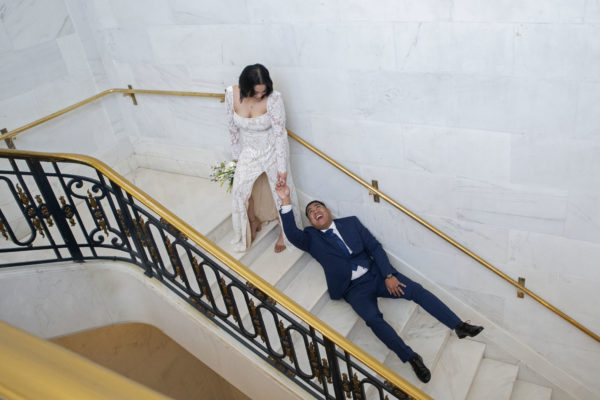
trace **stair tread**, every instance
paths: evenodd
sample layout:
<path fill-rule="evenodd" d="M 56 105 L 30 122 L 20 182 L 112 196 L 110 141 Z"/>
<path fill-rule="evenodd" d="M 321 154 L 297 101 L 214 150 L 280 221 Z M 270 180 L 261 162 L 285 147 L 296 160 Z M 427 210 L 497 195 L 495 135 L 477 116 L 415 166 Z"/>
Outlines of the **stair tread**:
<path fill-rule="evenodd" d="M 450 337 L 445 347 L 437 364 L 433 370 L 430 382 L 422 386 L 429 395 L 439 400 L 461 400 L 465 399 L 483 356 L 485 348 L 485 344 L 471 340 L 465 339 L 460 340 L 455 337 Z"/>
<path fill-rule="evenodd" d="M 547 387 L 519 380 L 516 380 L 514 384 L 512 395 L 510 398 L 512 400 L 550 400 L 552 396 L 552 389 Z"/>
<path fill-rule="evenodd" d="M 359 316 L 354 311 L 349 304 L 342 300 L 331 300 L 318 312 L 317 317 L 342 335 L 346 337 L 355 324 Z"/>
<path fill-rule="evenodd" d="M 294 247 L 290 247 L 279 253 L 274 253 L 273 248 L 276 242 L 273 242 L 273 246 L 269 246 L 250 266 L 252 270 L 268 282 L 274 286 L 303 254 L 304 252 Z"/>
<path fill-rule="evenodd" d="M 509 400 L 511 395 L 518 372 L 519 366 L 491 359 L 484 358 L 481 363 L 471 387 L 467 399 L 470 400 Z"/>
<path fill-rule="evenodd" d="M 428 313 L 419 307 L 418 307 L 407 322 L 405 327 L 400 334 L 403 340 L 416 352 L 422 357 L 426 366 L 431 369 L 434 368 L 441 355 L 443 348 L 451 333 L 449 329 Z M 419 387 L 423 384 L 416 376 L 410 364 L 402 362 L 394 353 L 390 353 L 386 359 L 385 364 L 398 374 L 406 379 L 414 385 Z"/>
<path fill-rule="evenodd" d="M 308 310 L 311 310 L 327 290 L 325 278 L 321 265 L 316 260 L 312 259 L 306 265 L 288 286 L 284 289 L 284 293 Z"/>
<path fill-rule="evenodd" d="M 219 188 L 217 184 L 205 178 L 184 175 L 138 167 L 133 173 L 128 175 L 128 179 L 145 191 L 164 206 L 174 212 L 202 234 L 206 234 L 216 227 L 231 211 L 231 195 L 223 188 Z M 180 194 L 185 189 L 185 195 Z M 211 212 L 206 212 L 207 208 Z"/>

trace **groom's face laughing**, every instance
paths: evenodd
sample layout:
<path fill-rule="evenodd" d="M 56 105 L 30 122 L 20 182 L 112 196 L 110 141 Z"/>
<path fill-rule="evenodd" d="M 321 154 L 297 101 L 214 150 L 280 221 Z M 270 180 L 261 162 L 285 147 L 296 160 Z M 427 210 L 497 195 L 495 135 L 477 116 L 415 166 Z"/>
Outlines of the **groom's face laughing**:
<path fill-rule="evenodd" d="M 311 224 L 314 228 L 321 230 L 329 228 L 332 222 L 331 211 L 320 203 L 313 203 L 308 207 L 307 212 L 308 217 Z"/>

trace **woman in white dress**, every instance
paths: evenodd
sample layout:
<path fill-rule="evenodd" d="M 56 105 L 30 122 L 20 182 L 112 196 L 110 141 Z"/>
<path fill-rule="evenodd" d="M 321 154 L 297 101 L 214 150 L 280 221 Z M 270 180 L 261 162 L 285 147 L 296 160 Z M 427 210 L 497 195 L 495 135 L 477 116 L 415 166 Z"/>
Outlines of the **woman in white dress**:
<path fill-rule="evenodd" d="M 233 207 L 232 218 L 234 234 L 233 242 L 235 251 L 246 251 L 264 223 L 279 218 L 279 209 L 281 201 L 274 190 L 278 182 L 286 183 L 293 191 L 293 200 L 294 214 L 299 216 L 297 198 L 289 169 L 288 147 L 284 104 L 281 94 L 273 89 L 273 85 L 267 69 L 260 64 L 246 66 L 239 78 L 239 85 L 231 86 L 226 89 L 225 99 L 229 132 L 231 136 L 232 155 L 237 164 L 232 187 Z M 276 253 L 283 251 L 287 246 L 282 229 L 274 249 Z"/>

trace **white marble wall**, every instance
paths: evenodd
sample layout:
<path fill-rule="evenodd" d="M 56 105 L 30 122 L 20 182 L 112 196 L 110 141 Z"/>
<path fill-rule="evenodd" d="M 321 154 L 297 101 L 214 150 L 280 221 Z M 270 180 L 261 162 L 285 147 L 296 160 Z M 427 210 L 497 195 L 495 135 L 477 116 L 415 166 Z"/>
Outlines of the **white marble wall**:
<path fill-rule="evenodd" d="M 474 0 L 292 1 L 245 0 L 207 1 L 178 0 L 0 1 L 0 53 L 12 56 L 0 63 L 0 116 L 8 128 L 30 120 L 29 106 L 46 113 L 79 93 L 129 85 L 140 88 L 220 91 L 236 81 L 242 66 L 259 61 L 267 66 L 286 101 L 288 127 L 368 180 L 377 178 L 381 189 L 514 277 L 525 276 L 527 285 L 599 334 L 600 316 L 590 305 L 599 301 L 594 289 L 600 282 L 600 77 L 600 4 L 599 0 L 502 1 L 484 2 Z M 600 392 L 592 365 L 600 360 L 599 346 L 538 305 L 517 299 L 513 289 L 410 220 L 382 204 L 374 204 L 364 191 L 296 144 L 291 145 L 295 179 L 302 192 L 325 200 L 337 214 L 358 214 L 391 251 L 582 380 L 584 384 Z M 137 108 L 124 99 L 109 100 L 86 116 L 94 118 L 94 143 L 118 142 L 126 136 L 139 145 L 137 153 L 151 148 L 157 167 L 167 167 L 171 158 L 201 174 L 206 170 L 193 164 L 193 148 L 202 148 L 198 158 L 213 150 L 219 157 L 228 151 L 223 105 L 208 99 L 170 99 L 140 96 Z M 54 96 L 59 102 L 44 102 L 39 99 L 61 81 L 66 88 Z M 79 144 L 87 149 L 95 144 L 86 141 Z M 181 157 L 174 149 L 188 147 Z"/>

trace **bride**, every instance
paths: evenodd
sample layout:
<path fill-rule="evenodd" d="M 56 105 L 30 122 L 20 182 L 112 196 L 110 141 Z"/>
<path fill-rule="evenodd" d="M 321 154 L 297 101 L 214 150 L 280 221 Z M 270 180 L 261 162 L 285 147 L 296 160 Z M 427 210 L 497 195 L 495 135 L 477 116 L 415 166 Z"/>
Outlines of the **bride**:
<path fill-rule="evenodd" d="M 234 234 L 233 244 L 236 251 L 242 252 L 247 250 L 264 223 L 280 218 L 278 211 L 281 201 L 274 190 L 278 182 L 286 184 L 293 190 L 292 202 L 295 214 L 299 216 L 297 198 L 289 169 L 288 147 L 284 105 L 281 94 L 273 89 L 273 85 L 268 70 L 260 64 L 246 66 L 240 76 L 238 85 L 228 87 L 225 94 L 228 128 L 231 135 L 232 155 L 237 164 L 232 187 L 233 207 L 232 218 Z M 281 230 L 273 251 L 278 253 L 284 250 L 287 242 L 284 238 L 283 230 Z M 296 221 L 299 226 L 301 221 Z"/>

